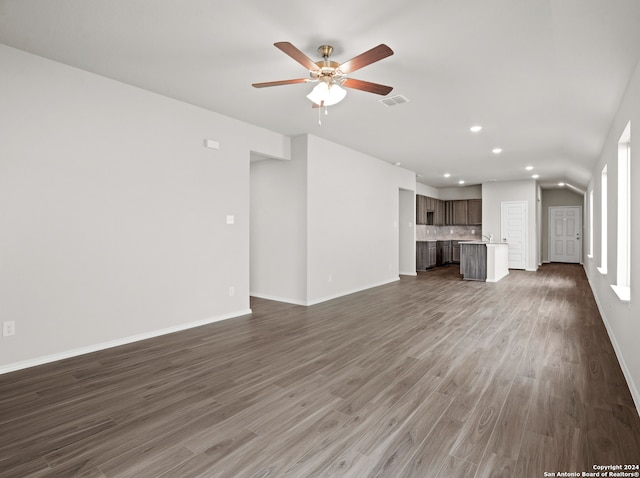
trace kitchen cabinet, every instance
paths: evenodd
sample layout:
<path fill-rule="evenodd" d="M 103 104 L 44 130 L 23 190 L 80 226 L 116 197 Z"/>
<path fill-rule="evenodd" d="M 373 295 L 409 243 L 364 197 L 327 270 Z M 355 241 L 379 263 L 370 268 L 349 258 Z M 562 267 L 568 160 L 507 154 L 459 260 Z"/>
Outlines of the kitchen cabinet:
<path fill-rule="evenodd" d="M 492 282 L 496 282 L 509 274 L 508 263 L 508 245 L 504 243 L 489 243 L 478 241 L 465 241 L 461 243 L 461 253 L 460 272 L 465 280 L 474 280 Z"/>
<path fill-rule="evenodd" d="M 427 197 L 420 195 L 416 195 L 416 225 L 422 225 L 427 224 Z"/>
<path fill-rule="evenodd" d="M 468 209 L 468 200 L 455 200 L 451 201 L 452 205 L 452 225 L 468 225 L 468 219 L 467 215 Z"/>
<path fill-rule="evenodd" d="M 482 199 L 458 200 L 449 200 L 445 201 L 421 195 L 416 195 L 416 225 L 433 225 L 437 226 L 450 225 L 481 225 L 482 221 Z"/>
<path fill-rule="evenodd" d="M 481 225 L 482 221 L 482 199 L 472 199 L 470 200 L 455 200 L 445 201 L 444 214 L 445 225 Z"/>
<path fill-rule="evenodd" d="M 419 240 L 416 244 L 416 270 L 426 270 L 428 262 L 428 258 L 427 243 Z"/>
<path fill-rule="evenodd" d="M 451 240 L 451 262 L 456 263 L 460 263 L 460 246 L 459 241 L 455 240 Z"/>
<path fill-rule="evenodd" d="M 420 195 L 416 195 L 416 225 L 445 225 L 444 214 L 444 201 L 431 197 Z"/>
<path fill-rule="evenodd" d="M 436 241 L 417 241 L 416 244 L 416 270 L 425 270 L 436 266 L 437 262 L 437 245 Z"/>
<path fill-rule="evenodd" d="M 467 207 L 467 224 L 472 225 L 482 225 L 482 199 L 469 199 Z"/>
<path fill-rule="evenodd" d="M 440 226 L 445 225 L 445 201 L 440 200 L 436 198 L 435 203 L 433 221 L 433 225 L 437 225 Z"/>
<path fill-rule="evenodd" d="M 448 264 L 451 262 L 451 240 L 438 240 L 436 244 L 436 265 L 440 266 Z"/>
<path fill-rule="evenodd" d="M 486 281 L 487 251 L 486 245 L 479 242 L 470 243 L 463 243 L 462 258 L 460 265 L 460 272 L 465 280 L 473 280 Z"/>
<path fill-rule="evenodd" d="M 430 241 L 428 247 L 428 268 L 431 268 L 436 266 L 437 262 L 437 246 L 435 242 L 434 241 Z"/>

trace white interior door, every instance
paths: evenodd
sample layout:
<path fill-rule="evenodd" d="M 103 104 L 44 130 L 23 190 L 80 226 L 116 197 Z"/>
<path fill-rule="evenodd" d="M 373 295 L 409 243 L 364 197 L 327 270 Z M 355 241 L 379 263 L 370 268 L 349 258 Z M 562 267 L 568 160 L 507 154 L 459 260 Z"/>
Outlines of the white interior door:
<path fill-rule="evenodd" d="M 566 206 L 564 207 L 549 207 L 549 261 L 554 262 L 579 263 L 581 256 L 581 206 Z"/>
<path fill-rule="evenodd" d="M 526 269 L 527 259 L 527 201 L 510 201 L 501 203 L 501 234 L 502 242 L 508 243 L 508 267 L 511 269 Z"/>

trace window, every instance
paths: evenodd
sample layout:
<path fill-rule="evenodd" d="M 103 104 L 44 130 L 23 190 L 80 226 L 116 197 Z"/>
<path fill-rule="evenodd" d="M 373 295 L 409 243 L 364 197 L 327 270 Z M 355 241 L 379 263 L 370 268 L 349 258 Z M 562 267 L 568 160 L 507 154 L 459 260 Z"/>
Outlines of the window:
<path fill-rule="evenodd" d="M 620 299 L 626 301 L 630 300 L 630 186 L 630 123 L 628 123 L 618 143 L 618 202 L 617 241 L 617 281 L 614 288 Z"/>
<path fill-rule="evenodd" d="M 606 164 L 601 173 L 601 232 L 600 255 L 600 267 L 597 269 L 603 274 L 607 274 L 607 167 Z"/>
<path fill-rule="evenodd" d="M 593 259 L 593 237 L 594 239 L 593 232 L 594 229 L 593 224 L 593 217 L 594 219 L 593 207 L 594 205 L 593 200 L 594 194 L 592 189 L 589 193 L 589 206 L 588 204 L 589 210 L 589 248 L 588 257 Z"/>

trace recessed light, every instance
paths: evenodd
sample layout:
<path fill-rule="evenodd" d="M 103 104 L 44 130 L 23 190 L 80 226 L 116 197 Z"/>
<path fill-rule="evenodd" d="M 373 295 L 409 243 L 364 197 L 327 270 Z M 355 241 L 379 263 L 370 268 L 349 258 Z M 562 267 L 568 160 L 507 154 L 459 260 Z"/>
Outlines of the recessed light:
<path fill-rule="evenodd" d="M 399 166 L 403 163 L 399 162 L 395 162 L 394 164 L 395 166 Z"/>
<path fill-rule="evenodd" d="M 470 128 L 470 131 L 476 133 L 481 131 L 482 130 L 482 126 L 478 125 L 475 125 Z"/>
<path fill-rule="evenodd" d="M 565 183 L 564 182 L 560 182 L 559 181 L 558 186 L 565 186 Z"/>
<path fill-rule="evenodd" d="M 527 166 L 525 169 L 528 171 L 530 171 L 534 169 L 534 167 L 532 166 Z"/>
<path fill-rule="evenodd" d="M 532 178 L 536 179 L 540 177 L 539 176 L 538 174 L 534 174 L 533 176 L 532 174 Z"/>
<path fill-rule="evenodd" d="M 465 183 L 465 181 L 464 180 L 460 180 L 459 179 L 458 184 L 462 184 L 461 185 Z"/>
<path fill-rule="evenodd" d="M 491 151 L 495 154 L 500 154 L 502 151 L 502 149 L 500 148 L 495 148 Z"/>
<path fill-rule="evenodd" d="M 444 176 L 446 178 L 448 178 L 452 175 L 449 173 L 445 173 Z"/>

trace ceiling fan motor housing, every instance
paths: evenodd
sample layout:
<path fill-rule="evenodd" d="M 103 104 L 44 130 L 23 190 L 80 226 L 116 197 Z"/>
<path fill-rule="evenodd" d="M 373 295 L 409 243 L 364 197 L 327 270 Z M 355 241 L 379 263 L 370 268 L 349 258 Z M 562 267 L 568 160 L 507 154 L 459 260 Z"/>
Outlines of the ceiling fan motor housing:
<path fill-rule="evenodd" d="M 323 60 L 315 62 L 319 69 L 310 71 L 310 75 L 313 79 L 317 79 L 328 82 L 335 76 L 340 76 L 338 69 L 340 65 L 338 62 L 329 60 L 329 57 L 333 51 L 333 47 L 330 45 L 323 45 L 318 48 L 318 52 L 323 56 Z"/>

